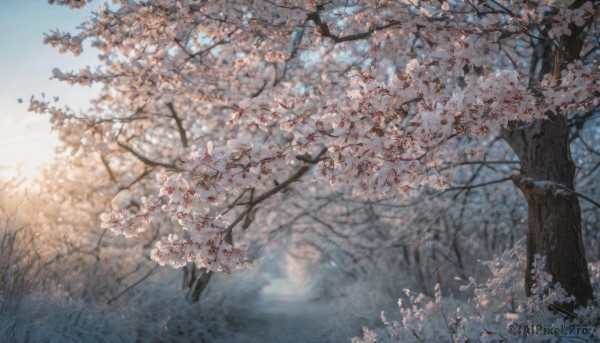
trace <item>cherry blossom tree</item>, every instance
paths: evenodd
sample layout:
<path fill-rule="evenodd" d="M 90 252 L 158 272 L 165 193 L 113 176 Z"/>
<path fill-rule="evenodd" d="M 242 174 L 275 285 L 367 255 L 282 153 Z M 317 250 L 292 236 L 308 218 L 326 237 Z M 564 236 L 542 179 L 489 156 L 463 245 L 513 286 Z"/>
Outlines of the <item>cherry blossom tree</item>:
<path fill-rule="evenodd" d="M 535 254 L 547 256 L 546 271 L 583 305 L 593 298 L 582 240 L 579 196 L 592 200 L 573 189 L 576 167 L 571 158 L 569 134 L 573 122 L 583 123 L 597 114 L 598 71 L 597 4 L 590 1 L 502 1 L 498 0 L 436 1 L 402 0 L 306 1 L 272 0 L 238 1 L 149 0 L 145 1 L 117 0 L 102 6 L 73 34 L 56 30 L 47 34 L 44 42 L 77 55 L 89 44 L 99 52 L 100 65 L 76 71 L 53 70 L 53 78 L 79 85 L 101 84 L 103 88 L 89 112 L 79 113 L 57 107 L 44 99 L 31 98 L 30 110 L 47 114 L 71 155 L 98 152 L 110 178 L 123 184 L 131 167 L 145 180 L 156 179 L 156 192 L 134 192 L 136 207 L 123 200 L 116 210 L 102 215 L 102 226 L 129 237 L 139 235 L 157 218 L 169 218 L 181 228 L 156 243 L 151 257 L 163 266 L 182 267 L 192 263 L 209 271 L 228 272 L 251 265 L 243 245 L 233 242 L 233 233 L 254 226 L 276 226 L 282 217 L 259 214 L 295 195 L 318 200 L 343 194 L 350 199 L 370 202 L 407 200 L 425 188 L 441 190 L 455 188 L 460 176 L 453 167 L 463 155 L 482 160 L 481 146 L 490 136 L 502 136 L 513 149 L 521 169 L 508 176 L 524 195 L 528 206 L 526 292 L 531 292 Z M 89 1 L 50 1 L 80 9 Z M 299 181 L 304 189 L 286 194 Z M 200 284 L 207 283 L 208 271 Z M 341 214 L 345 204 L 336 207 Z"/>

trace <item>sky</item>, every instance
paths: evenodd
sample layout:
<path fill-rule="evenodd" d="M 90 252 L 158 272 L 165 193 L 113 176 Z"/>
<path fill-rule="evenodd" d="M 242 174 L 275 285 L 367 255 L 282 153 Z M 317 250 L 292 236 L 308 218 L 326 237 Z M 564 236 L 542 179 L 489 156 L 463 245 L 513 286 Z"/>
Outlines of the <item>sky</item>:
<path fill-rule="evenodd" d="M 43 91 L 48 99 L 59 95 L 59 104 L 67 104 L 74 109 L 85 108 L 97 89 L 87 87 L 71 86 L 56 80 L 50 80 L 52 67 L 58 67 L 64 71 L 77 70 L 86 65 L 97 64 L 96 55 L 90 48 L 77 58 L 70 53 L 60 54 L 50 46 L 43 44 L 44 32 L 58 28 L 65 31 L 73 31 L 102 2 L 93 3 L 81 10 L 71 10 L 67 7 L 50 5 L 44 0 L 0 0 L 0 57 L 0 175 L 9 176 L 18 173 L 33 177 L 37 168 L 52 159 L 54 147 L 59 143 L 52 132 L 47 117 L 28 112 L 28 101 L 32 95 L 40 96 Z M 23 99 L 23 103 L 18 102 L 19 97 Z"/>

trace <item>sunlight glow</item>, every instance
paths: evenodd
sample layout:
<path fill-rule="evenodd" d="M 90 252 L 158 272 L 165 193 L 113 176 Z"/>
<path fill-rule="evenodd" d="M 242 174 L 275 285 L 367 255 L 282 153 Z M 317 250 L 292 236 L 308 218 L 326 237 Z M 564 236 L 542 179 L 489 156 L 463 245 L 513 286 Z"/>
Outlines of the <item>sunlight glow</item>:
<path fill-rule="evenodd" d="M 0 35 L 0 80 L 0 156 L 0 177 L 23 177 L 33 178 L 39 175 L 39 168 L 53 159 L 55 147 L 59 145 L 57 137 L 52 134 L 48 116 L 41 116 L 27 111 L 30 97 L 34 95 L 38 98 L 46 91 L 47 99 L 60 98 L 56 105 L 60 107 L 67 105 L 76 111 L 89 108 L 89 101 L 98 93 L 99 87 L 74 87 L 50 78 L 54 67 L 67 71 L 95 64 L 97 60 L 96 52 L 87 45 L 84 53 L 78 57 L 67 54 L 60 55 L 52 46 L 43 44 L 43 33 L 52 28 L 59 27 L 64 30 L 74 30 L 96 7 L 90 6 L 84 10 L 74 11 L 64 6 L 51 6 L 28 1 L 12 0 L 1 0 L 0 5 L 0 28 L 9 33 L 16 27 L 21 28 L 13 34 Z M 23 27 L 22 22 L 30 23 Z"/>
<path fill-rule="evenodd" d="M 28 133 L 21 133 L 8 139 L 0 138 L 0 177 L 21 177 L 34 178 L 38 176 L 42 165 L 49 163 L 52 159 L 54 155 L 54 148 L 58 143 L 57 139 L 46 132 L 39 132 L 39 130 L 33 130 Z M 8 128 L 0 128 L 1 133 Z M 3 133 L 1 137 L 7 137 Z M 39 118 L 43 120 L 46 118 Z"/>

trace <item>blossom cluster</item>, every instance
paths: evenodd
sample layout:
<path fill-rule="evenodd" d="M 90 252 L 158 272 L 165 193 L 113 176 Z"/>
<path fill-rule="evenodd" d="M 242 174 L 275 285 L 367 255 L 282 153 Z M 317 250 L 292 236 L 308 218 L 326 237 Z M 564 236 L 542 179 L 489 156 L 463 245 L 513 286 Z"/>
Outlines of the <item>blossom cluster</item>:
<path fill-rule="evenodd" d="M 369 200 L 400 196 L 422 185 L 444 190 L 452 184 L 437 169 L 446 158 L 451 140 L 465 136 L 476 138 L 512 125 L 546 117 L 548 111 L 568 114 L 596 105 L 593 94 L 599 90 L 597 67 L 588 61 L 566 62 L 564 70 L 535 78 L 533 37 L 547 31 L 556 38 L 571 34 L 569 28 L 589 24 L 596 9 L 589 3 L 573 9 L 570 2 L 560 3 L 508 1 L 491 5 L 480 2 L 448 1 L 440 4 L 421 1 L 357 1 L 349 5 L 341 0 L 321 5 L 311 1 L 208 2 L 155 0 L 146 2 L 118 1 L 111 7 L 104 6 L 73 35 L 56 30 L 46 36 L 46 43 L 78 55 L 85 40 L 99 50 L 103 68 L 66 72 L 56 69 L 52 74 L 60 80 L 85 85 L 100 83 L 105 87 L 88 116 L 78 117 L 34 99 L 31 109 L 50 114 L 64 141 L 72 150 L 97 149 L 116 159 L 135 157 L 158 174 L 162 167 L 169 175 L 159 176 L 160 196 L 137 215 L 121 210 L 103 216 L 104 226 L 131 237 L 160 212 L 177 222 L 188 236 L 180 240 L 174 235 L 160 242 L 152 255 L 162 263 L 180 266 L 183 261 L 197 261 L 198 265 L 223 270 L 236 269 L 227 263 L 243 263 L 238 251 L 224 239 L 240 221 L 234 216 L 244 214 L 234 199 L 241 199 L 247 210 L 254 206 L 254 197 L 282 190 L 277 186 L 294 175 L 303 178 Z M 62 1 L 78 8 L 84 1 Z"/>

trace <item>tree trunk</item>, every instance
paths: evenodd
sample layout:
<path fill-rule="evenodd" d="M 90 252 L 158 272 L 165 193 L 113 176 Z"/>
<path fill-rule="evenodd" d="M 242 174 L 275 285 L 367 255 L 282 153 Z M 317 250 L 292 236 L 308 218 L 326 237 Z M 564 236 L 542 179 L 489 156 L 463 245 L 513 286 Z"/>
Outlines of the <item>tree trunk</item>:
<path fill-rule="evenodd" d="M 201 296 L 208 285 L 213 273 L 212 271 L 208 271 L 204 268 L 201 268 L 202 275 L 196 277 L 195 272 L 196 268 L 195 264 L 191 263 L 188 269 L 188 266 L 184 267 L 184 284 L 187 278 L 191 279 L 187 285 L 189 289 L 188 297 L 190 301 L 194 303 L 199 301 Z"/>
<path fill-rule="evenodd" d="M 189 288 L 188 298 L 191 302 L 195 303 L 199 301 L 201 296 L 205 290 L 208 285 L 210 280 L 214 273 L 213 271 L 209 271 L 205 268 L 198 269 L 195 264 L 190 262 L 188 265 L 183 267 L 183 288 Z M 233 246 L 233 235 L 230 230 L 226 235 L 224 241 L 229 244 Z M 196 274 L 197 269 L 203 274 L 197 276 Z"/>
<path fill-rule="evenodd" d="M 546 113 L 549 119 L 535 121 L 528 125 L 505 131 L 503 135 L 521 160 L 521 175 L 513 177 L 513 181 L 524 194 L 528 204 L 527 263 L 525 286 L 527 295 L 531 295 L 531 290 L 534 280 L 531 272 L 536 254 L 546 257 L 545 271 L 551 274 L 554 282 L 559 282 L 569 295 L 575 296 L 578 305 L 586 305 L 589 300 L 593 300 L 593 294 L 583 246 L 581 227 L 581 213 L 577 195 L 567 190 L 574 191 L 574 178 L 576 168 L 571 158 L 567 117 L 558 108 L 553 112 Z M 552 74 L 554 79 L 560 81 L 561 72 L 567 65 L 579 59 L 585 36 L 592 19 L 581 27 L 570 23 L 571 36 L 561 36 L 559 42 L 553 42 L 548 38 L 547 27 L 541 36 L 547 38 L 538 40 L 531 61 L 530 87 L 536 87 L 543 74 Z M 574 307 L 556 304 L 559 310 L 571 314 Z M 583 5 L 584 0 L 575 0 L 569 8 L 574 9 Z M 551 181 L 541 183 L 536 181 Z"/>
<path fill-rule="evenodd" d="M 559 191 L 564 187 L 574 191 L 575 166 L 571 159 L 566 118 L 562 116 L 557 116 L 551 120 L 538 120 L 524 127 L 517 128 L 506 133 L 505 137 L 518 155 L 521 162 L 521 175 L 512 179 L 525 195 L 528 205 L 527 262 L 525 285 L 527 295 L 531 295 L 531 288 L 534 281 L 531 271 L 536 254 L 546 257 L 545 271 L 551 274 L 555 282 L 559 282 L 569 295 L 573 295 L 580 305 L 585 305 L 593 296 L 582 240 L 581 227 L 581 214 L 577 196 L 573 192 Z M 536 184 L 535 181 L 551 181 L 551 183 Z"/>

